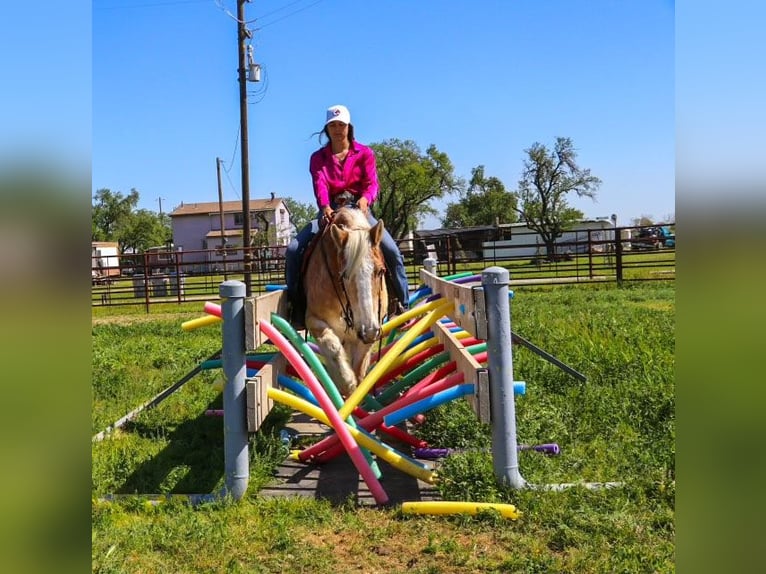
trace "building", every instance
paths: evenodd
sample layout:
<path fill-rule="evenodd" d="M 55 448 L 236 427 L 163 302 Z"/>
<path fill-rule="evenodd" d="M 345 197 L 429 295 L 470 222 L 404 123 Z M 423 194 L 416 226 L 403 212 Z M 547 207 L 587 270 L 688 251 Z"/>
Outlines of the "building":
<path fill-rule="evenodd" d="M 565 255 L 581 253 L 586 253 L 589 249 L 593 252 L 603 252 L 609 250 L 609 245 L 614 243 L 614 224 L 610 221 L 603 218 L 593 220 L 584 220 L 574 223 L 572 228 L 563 232 L 561 236 L 555 240 L 557 255 Z M 494 241 L 486 241 L 482 243 L 484 260 L 496 258 L 502 259 L 509 258 L 544 257 L 546 253 L 545 243 L 537 232 L 527 227 L 526 223 L 515 223 L 507 225 L 510 230 L 510 238 Z"/>
<path fill-rule="evenodd" d="M 243 214 L 241 201 L 225 201 L 221 202 L 183 203 L 170 213 L 173 241 L 176 252 L 183 252 L 182 259 L 185 269 L 192 270 L 196 266 L 200 271 L 220 268 L 224 259 L 223 247 L 226 247 L 225 257 L 232 261 L 243 258 Z M 251 245 L 263 249 L 284 251 L 290 240 L 291 226 L 289 209 L 283 200 L 272 194 L 270 199 L 254 199 L 250 201 Z M 221 226 L 221 216 L 223 216 L 223 230 Z"/>
<path fill-rule="evenodd" d="M 120 274 L 120 261 L 119 244 L 115 242 L 92 241 L 92 253 L 91 257 L 92 275 L 92 280 L 101 279 L 111 277 L 118 277 Z"/>

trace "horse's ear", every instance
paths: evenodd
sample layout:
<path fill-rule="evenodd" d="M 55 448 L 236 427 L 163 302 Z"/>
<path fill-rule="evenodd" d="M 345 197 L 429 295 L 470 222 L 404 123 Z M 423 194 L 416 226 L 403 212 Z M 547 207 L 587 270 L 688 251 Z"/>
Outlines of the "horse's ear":
<path fill-rule="evenodd" d="M 379 220 L 370 230 L 370 237 L 372 245 L 378 245 L 382 238 L 385 227 L 383 221 Z"/>
<path fill-rule="evenodd" d="M 348 232 L 344 230 L 339 226 L 333 223 L 332 223 L 329 230 L 332 238 L 335 244 L 341 249 L 346 243 L 348 239 Z"/>

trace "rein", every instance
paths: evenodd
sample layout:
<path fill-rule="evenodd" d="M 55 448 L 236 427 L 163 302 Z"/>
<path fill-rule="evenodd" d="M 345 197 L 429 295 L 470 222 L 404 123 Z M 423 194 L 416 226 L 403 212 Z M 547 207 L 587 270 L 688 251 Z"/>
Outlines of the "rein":
<path fill-rule="evenodd" d="M 353 312 L 345 285 L 344 277 L 344 273 L 339 273 L 338 281 L 341 286 L 345 300 L 345 304 L 334 279 L 332 284 L 342 309 L 342 316 L 346 325 L 345 332 L 353 327 Z M 331 222 L 327 222 L 322 230 L 322 237 L 320 240 L 321 249 L 328 273 L 332 278 L 331 268 L 325 246 L 325 241 L 324 237 Z"/>

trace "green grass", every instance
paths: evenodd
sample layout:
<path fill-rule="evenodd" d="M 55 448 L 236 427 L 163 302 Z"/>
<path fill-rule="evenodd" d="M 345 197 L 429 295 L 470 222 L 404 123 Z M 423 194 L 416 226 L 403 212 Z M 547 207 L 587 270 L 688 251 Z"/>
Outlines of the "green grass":
<path fill-rule="evenodd" d="M 524 348 L 514 347 L 514 378 L 527 381 L 527 394 L 516 399 L 519 443 L 558 442 L 563 453 L 555 458 L 523 450 L 519 455 L 521 474 L 535 485 L 583 481 L 622 481 L 624 487 L 597 491 L 575 488 L 560 492 L 505 489 L 494 482 L 490 455 L 482 451 L 453 455 L 440 464 L 440 488 L 445 499 L 510 502 L 524 513 L 518 521 L 506 521 L 490 513 L 475 518 L 406 516 L 397 509 L 368 509 L 311 500 L 263 500 L 257 491 L 269 478 L 272 467 L 284 454 L 274 434 L 288 414 L 279 411 L 265 432 L 253 436 L 250 488 L 240 503 L 218 502 L 192 508 L 179 500 L 151 507 L 134 498 L 106 505 L 94 499 L 109 492 L 169 493 L 212 492 L 221 486 L 223 465 L 221 421 L 202 416 L 205 409 L 220 407 L 220 393 L 211 388 L 212 371 L 198 376 L 155 409 L 141 414 L 127 429 L 92 447 L 92 563 L 94 572 L 406 572 L 410 574 L 433 572 L 674 572 L 675 431 L 674 370 L 675 288 L 670 282 L 638 284 L 517 288 L 512 303 L 512 329 L 587 376 L 582 384 Z M 93 395 L 92 428 L 95 433 L 171 384 L 220 347 L 220 328 L 212 327 L 182 333 L 179 323 L 198 314 L 107 317 L 101 308 L 93 327 Z M 434 446 L 488 447 L 488 431 L 460 405 L 446 405 L 431 415 L 422 430 Z"/>

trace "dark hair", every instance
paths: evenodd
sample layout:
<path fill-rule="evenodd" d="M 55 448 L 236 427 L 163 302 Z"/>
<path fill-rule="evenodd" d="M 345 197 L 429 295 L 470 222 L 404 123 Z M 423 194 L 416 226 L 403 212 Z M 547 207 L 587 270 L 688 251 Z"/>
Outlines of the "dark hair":
<path fill-rule="evenodd" d="M 321 145 L 325 145 L 322 141 L 322 136 L 326 137 L 329 143 L 330 139 L 327 126 L 326 123 L 322 130 L 311 135 L 318 135 L 318 139 Z M 354 129 L 353 124 L 348 123 L 348 138 L 350 145 L 355 141 L 354 134 Z"/>

